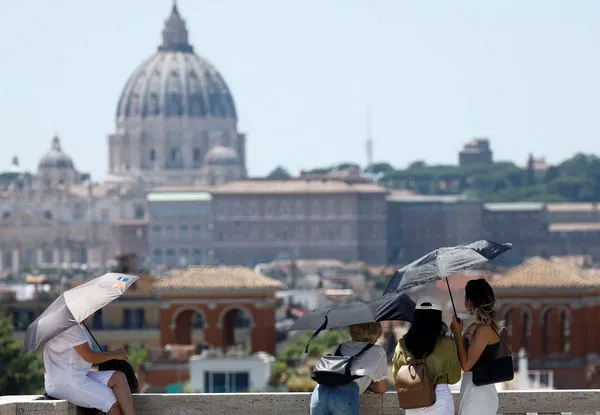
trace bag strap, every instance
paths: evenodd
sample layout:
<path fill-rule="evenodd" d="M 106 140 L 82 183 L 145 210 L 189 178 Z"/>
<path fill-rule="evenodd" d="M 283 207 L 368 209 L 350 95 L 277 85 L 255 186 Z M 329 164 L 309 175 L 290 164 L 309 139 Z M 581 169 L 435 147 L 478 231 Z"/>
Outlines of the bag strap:
<path fill-rule="evenodd" d="M 492 326 L 492 328 L 497 335 L 500 341 L 501 345 L 503 345 L 509 352 L 512 357 L 513 355 L 513 353 L 511 347 L 504 342 L 503 338 L 497 330 Z"/>
<path fill-rule="evenodd" d="M 358 353 L 354 355 L 349 357 L 349 361 L 351 362 L 356 358 L 370 349 L 375 345 L 370 343 L 369 343 L 361 349 Z M 341 348 L 341 345 L 340 346 Z"/>
<path fill-rule="evenodd" d="M 99 343 L 90 330 L 85 323 L 86 322 L 82 322 L 83 325 L 92 338 L 93 339 L 100 350 L 102 353 L 103 349 Z"/>

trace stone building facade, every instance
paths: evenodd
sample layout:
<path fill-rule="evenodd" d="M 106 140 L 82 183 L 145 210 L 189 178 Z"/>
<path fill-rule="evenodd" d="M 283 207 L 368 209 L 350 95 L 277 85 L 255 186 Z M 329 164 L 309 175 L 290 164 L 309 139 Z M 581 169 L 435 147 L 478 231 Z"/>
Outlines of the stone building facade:
<path fill-rule="evenodd" d="M 170 268 L 179 266 L 184 267 L 188 265 L 212 265 L 214 254 L 212 250 L 212 195 L 208 191 L 200 189 L 182 189 L 178 190 L 158 189 L 148 194 L 149 216 L 148 224 L 149 232 L 149 249 L 152 265 Z"/>
<path fill-rule="evenodd" d="M 213 191 L 213 243 L 216 262 L 226 264 L 252 265 L 262 262 L 269 262 L 279 257 L 312 259 L 319 258 L 332 258 L 348 261 L 362 261 L 375 264 L 386 263 L 386 216 L 385 189 L 372 184 L 350 184 L 339 181 L 299 180 L 250 180 L 233 182 L 216 187 Z"/>
<path fill-rule="evenodd" d="M 44 269 L 61 269 L 77 268 L 85 264 L 91 268 L 101 267 L 114 256 L 110 223 L 119 208 L 117 193 L 108 192 L 105 187 L 82 181 L 84 175 L 77 171 L 72 160 L 63 150 L 58 137 L 53 137 L 51 149 L 42 156 L 35 175 L 20 169 L 16 157 L 10 168 L 0 174 L 0 229 L 0 273 L 17 275 L 23 270 Z"/>
<path fill-rule="evenodd" d="M 407 263 L 441 246 L 450 246 L 467 243 L 481 238 L 482 230 L 482 215 L 481 202 L 472 198 L 457 196 L 409 196 L 390 194 L 387 198 L 387 249 L 388 255 L 387 262 L 392 264 Z"/>

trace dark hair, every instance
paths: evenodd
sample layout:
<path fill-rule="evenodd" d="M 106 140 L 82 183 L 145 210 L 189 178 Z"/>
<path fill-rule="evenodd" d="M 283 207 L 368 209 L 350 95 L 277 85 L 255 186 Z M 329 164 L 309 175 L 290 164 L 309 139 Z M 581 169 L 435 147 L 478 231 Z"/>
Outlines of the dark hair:
<path fill-rule="evenodd" d="M 474 308 L 474 315 L 475 319 L 478 323 L 491 325 L 496 330 L 500 330 L 500 324 L 496 321 L 495 302 L 495 294 L 490 284 L 484 279 L 475 279 L 467 282 L 465 289 L 465 299 L 471 302 Z"/>
<path fill-rule="evenodd" d="M 440 310 L 420 309 L 415 309 L 412 323 L 404 338 L 405 345 L 409 352 L 417 359 L 421 359 L 426 355 L 431 353 L 434 349 L 440 337 L 446 334 L 447 328 L 446 324 L 442 320 L 442 313 Z"/>

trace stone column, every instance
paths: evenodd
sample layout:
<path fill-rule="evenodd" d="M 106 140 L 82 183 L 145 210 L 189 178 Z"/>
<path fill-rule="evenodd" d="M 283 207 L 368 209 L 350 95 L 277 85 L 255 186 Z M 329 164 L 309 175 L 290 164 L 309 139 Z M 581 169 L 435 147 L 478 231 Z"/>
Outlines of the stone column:
<path fill-rule="evenodd" d="M 20 253 L 18 249 L 14 249 L 12 252 L 12 268 L 13 274 L 17 274 L 19 273 L 21 268 L 20 261 Z"/>
<path fill-rule="evenodd" d="M 44 264 L 44 252 L 42 248 L 37 248 L 36 251 L 37 256 L 36 260 L 36 264 L 38 268 L 39 267 L 43 264 Z"/>
<path fill-rule="evenodd" d="M 67 248 L 63 249 L 63 262 L 69 264 L 71 263 L 71 253 L 69 249 L 70 248 Z"/>
<path fill-rule="evenodd" d="M 61 262 L 60 257 L 60 249 L 56 247 L 53 247 L 53 251 L 52 262 L 53 265 L 60 265 Z"/>
<path fill-rule="evenodd" d="M 3 271 L 4 267 L 4 254 L 2 249 L 0 249 L 0 272 Z"/>

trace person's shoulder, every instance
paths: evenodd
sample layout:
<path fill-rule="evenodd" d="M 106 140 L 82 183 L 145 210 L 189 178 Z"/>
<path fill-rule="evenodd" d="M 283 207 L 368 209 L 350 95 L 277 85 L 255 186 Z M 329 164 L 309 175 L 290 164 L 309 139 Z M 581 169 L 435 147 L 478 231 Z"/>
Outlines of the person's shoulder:
<path fill-rule="evenodd" d="M 375 344 L 370 350 L 374 351 L 374 352 L 387 357 L 387 354 L 383 346 Z"/>
<path fill-rule="evenodd" d="M 455 343 L 454 339 L 448 336 L 441 336 L 437 347 L 442 350 L 455 349 Z"/>

